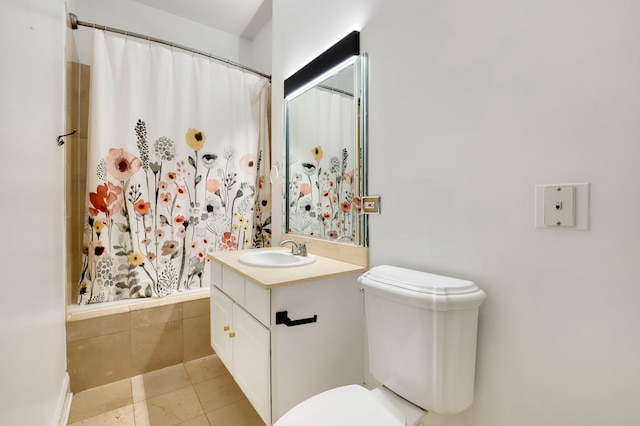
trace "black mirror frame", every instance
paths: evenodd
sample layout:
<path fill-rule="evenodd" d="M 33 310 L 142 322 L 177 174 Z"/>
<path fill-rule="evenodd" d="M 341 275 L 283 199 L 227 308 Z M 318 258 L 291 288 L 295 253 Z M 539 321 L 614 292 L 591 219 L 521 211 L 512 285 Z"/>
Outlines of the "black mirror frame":
<path fill-rule="evenodd" d="M 285 80 L 284 83 L 284 98 L 286 98 L 292 93 L 334 68 L 348 59 L 352 57 L 360 54 L 360 35 L 359 31 L 353 31 Z"/>

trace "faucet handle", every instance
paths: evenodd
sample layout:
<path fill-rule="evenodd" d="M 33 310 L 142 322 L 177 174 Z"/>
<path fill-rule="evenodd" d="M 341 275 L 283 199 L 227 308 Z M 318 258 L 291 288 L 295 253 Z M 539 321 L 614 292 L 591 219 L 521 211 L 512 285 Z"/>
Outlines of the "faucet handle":
<path fill-rule="evenodd" d="M 309 242 L 308 240 L 298 244 L 298 254 L 302 256 L 306 256 L 308 255 L 307 248 L 307 244 L 310 244 L 310 240 Z"/>

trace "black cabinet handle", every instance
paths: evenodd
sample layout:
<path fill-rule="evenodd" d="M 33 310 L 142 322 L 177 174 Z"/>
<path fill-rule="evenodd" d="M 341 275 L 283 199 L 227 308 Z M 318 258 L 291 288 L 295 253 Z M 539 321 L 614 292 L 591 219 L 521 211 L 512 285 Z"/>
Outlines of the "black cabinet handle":
<path fill-rule="evenodd" d="M 281 311 L 276 313 L 276 324 L 284 324 L 289 327 L 317 322 L 317 315 L 314 315 L 313 317 L 296 320 L 291 320 L 288 316 L 288 311 Z"/>

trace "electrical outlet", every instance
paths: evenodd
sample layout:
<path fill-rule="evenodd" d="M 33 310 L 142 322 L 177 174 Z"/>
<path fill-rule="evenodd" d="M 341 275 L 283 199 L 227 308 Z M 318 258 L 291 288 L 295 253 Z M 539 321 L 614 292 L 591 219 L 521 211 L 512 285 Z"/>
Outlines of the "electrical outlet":
<path fill-rule="evenodd" d="M 362 212 L 366 214 L 380 214 L 380 196 L 367 196 L 362 198 Z"/>

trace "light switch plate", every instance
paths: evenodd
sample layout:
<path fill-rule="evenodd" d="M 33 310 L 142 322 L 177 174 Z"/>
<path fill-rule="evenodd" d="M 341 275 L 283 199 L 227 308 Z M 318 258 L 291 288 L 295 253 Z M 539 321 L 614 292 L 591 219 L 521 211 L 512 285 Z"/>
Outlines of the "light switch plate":
<path fill-rule="evenodd" d="M 590 183 L 572 183 L 570 184 L 555 184 L 537 185 L 535 188 L 535 225 L 538 228 L 550 228 L 572 230 L 580 230 L 584 231 L 589 230 Z"/>

